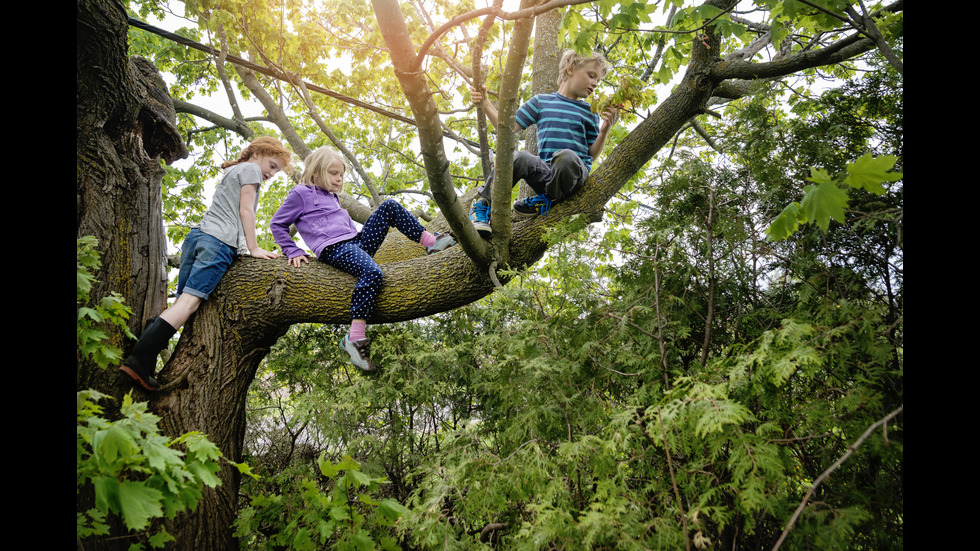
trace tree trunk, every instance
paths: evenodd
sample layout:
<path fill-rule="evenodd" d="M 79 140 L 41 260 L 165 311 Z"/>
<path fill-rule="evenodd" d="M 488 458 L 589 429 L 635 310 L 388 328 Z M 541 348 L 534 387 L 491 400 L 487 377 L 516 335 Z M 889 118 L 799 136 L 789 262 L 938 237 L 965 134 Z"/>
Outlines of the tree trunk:
<path fill-rule="evenodd" d="M 557 80 L 559 63 L 563 53 L 558 44 L 558 34 L 560 30 L 563 10 L 555 9 L 540 15 L 535 19 L 534 48 L 532 63 L 532 70 L 531 95 L 554 93 L 558 90 Z M 536 134 L 536 127 L 526 129 L 525 142 L 525 149 L 534 154 L 538 153 Z M 531 191 L 530 187 L 521 182 L 520 198 L 528 197 Z"/>
<path fill-rule="evenodd" d="M 113 292 L 123 295 L 133 312 L 129 328 L 138 335 L 145 320 L 159 313 L 165 305 L 167 278 L 165 258 L 166 244 L 162 221 L 161 183 L 164 172 L 160 165 L 161 158 L 169 162 L 188 156 L 174 123 L 174 111 L 166 86 L 151 64 L 141 59 L 127 59 L 126 22 L 124 7 L 115 2 L 80 0 L 77 4 L 77 79 L 76 142 L 77 155 L 76 184 L 76 237 L 92 235 L 98 238 L 103 263 L 91 292 L 93 303 Z M 77 387 L 111 388 L 117 377 L 83 361 L 77 368 Z M 111 344 L 123 347 L 123 335 L 113 334 Z"/>

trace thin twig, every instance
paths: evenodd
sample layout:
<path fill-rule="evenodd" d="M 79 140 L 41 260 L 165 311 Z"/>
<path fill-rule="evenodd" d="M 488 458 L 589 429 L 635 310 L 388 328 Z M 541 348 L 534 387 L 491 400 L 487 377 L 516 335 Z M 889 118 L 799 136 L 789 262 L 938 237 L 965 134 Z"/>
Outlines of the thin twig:
<path fill-rule="evenodd" d="M 772 549 L 772 551 L 777 551 L 785 539 L 788 533 L 798 519 L 810 498 L 812 497 L 817 487 L 853 453 L 879 426 L 887 424 L 887 422 L 903 411 L 904 404 L 873 424 L 854 442 L 840 458 L 817 478 L 812 485 L 791 518 L 781 535 Z"/>

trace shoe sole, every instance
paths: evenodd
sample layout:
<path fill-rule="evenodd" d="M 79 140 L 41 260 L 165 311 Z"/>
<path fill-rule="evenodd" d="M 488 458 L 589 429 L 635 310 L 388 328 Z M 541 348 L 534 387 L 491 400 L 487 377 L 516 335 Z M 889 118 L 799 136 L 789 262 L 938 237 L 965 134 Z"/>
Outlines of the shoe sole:
<path fill-rule="evenodd" d="M 540 214 L 537 210 L 532 213 L 526 213 L 519 211 L 515 209 L 514 211 L 517 217 L 522 218 L 530 218 L 536 216 Z"/>
<path fill-rule="evenodd" d="M 492 234 L 492 229 L 488 224 L 480 222 L 473 222 L 474 227 L 480 235 L 484 238 L 489 238 Z"/>
<path fill-rule="evenodd" d="M 155 391 L 159 389 L 159 386 L 154 387 L 149 385 L 139 374 L 127 366 L 120 366 L 120 370 L 127 374 L 136 381 L 143 387 L 147 390 L 151 391 Z"/>

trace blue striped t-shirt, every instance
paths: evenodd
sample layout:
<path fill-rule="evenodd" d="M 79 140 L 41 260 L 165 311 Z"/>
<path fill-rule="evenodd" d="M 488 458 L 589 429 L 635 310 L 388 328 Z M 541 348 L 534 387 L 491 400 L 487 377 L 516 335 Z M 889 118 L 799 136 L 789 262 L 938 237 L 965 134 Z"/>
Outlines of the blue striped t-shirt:
<path fill-rule="evenodd" d="M 592 158 L 589 152 L 589 147 L 596 139 L 598 135 L 600 119 L 598 115 L 592 113 L 589 104 L 580 100 L 572 100 L 557 93 L 536 95 L 520 107 L 516 116 L 516 121 L 521 128 L 527 128 L 533 124 L 537 124 L 537 139 L 540 159 L 550 161 L 556 151 L 563 149 L 569 149 L 577 153 L 590 172 L 592 167 Z"/>

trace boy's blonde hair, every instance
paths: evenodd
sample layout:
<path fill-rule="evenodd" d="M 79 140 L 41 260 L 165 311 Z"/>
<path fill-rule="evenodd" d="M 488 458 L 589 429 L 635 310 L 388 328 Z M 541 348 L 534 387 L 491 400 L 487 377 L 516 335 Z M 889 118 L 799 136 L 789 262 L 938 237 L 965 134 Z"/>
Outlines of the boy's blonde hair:
<path fill-rule="evenodd" d="M 319 182 L 326 183 L 328 180 L 328 168 L 336 162 L 341 164 L 346 172 L 348 167 L 346 160 L 340 153 L 328 147 L 320 147 L 307 157 L 305 161 L 305 167 L 300 178 L 300 183 L 304 184 L 315 185 L 325 189 Z"/>
<path fill-rule="evenodd" d="M 282 160 L 284 164 L 281 170 L 288 174 L 292 157 L 292 153 L 284 147 L 280 141 L 272 137 L 264 136 L 255 139 L 241 152 L 239 158 L 233 161 L 227 161 L 221 164 L 222 169 L 248 161 L 253 157 L 273 157 Z"/>
<path fill-rule="evenodd" d="M 559 74 L 557 82 L 559 86 L 569 77 L 569 72 L 574 72 L 587 63 L 595 63 L 601 72 L 600 78 L 604 77 L 608 72 L 610 68 L 610 64 L 602 54 L 597 52 L 592 52 L 590 56 L 586 57 L 579 54 L 572 50 L 567 50 L 563 55 L 559 64 Z"/>

